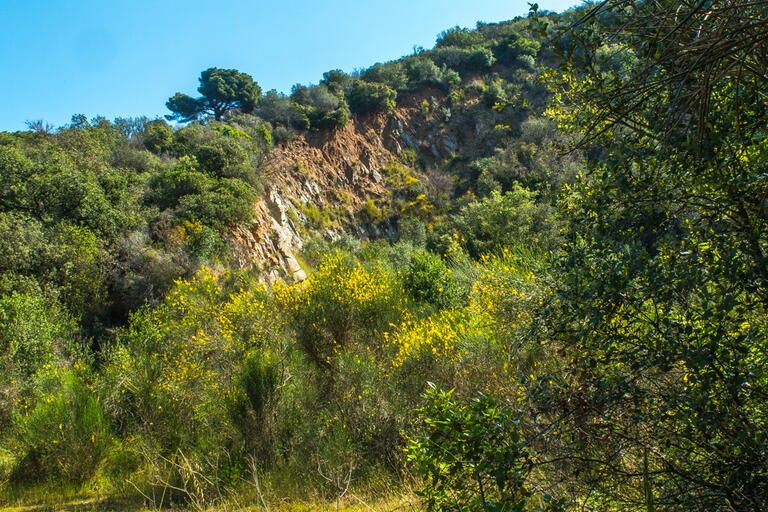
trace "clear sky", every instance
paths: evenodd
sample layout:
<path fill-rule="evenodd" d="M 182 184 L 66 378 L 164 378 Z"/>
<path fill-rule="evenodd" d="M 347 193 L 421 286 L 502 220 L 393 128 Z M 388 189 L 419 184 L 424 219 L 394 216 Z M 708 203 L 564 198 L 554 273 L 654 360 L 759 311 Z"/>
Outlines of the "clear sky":
<path fill-rule="evenodd" d="M 527 13 L 527 1 L 513 0 L 290 0 L 268 2 L 261 0 L 0 0 L 0 57 L 4 78 L 0 80 L 0 131 L 26 130 L 24 121 L 42 119 L 56 126 L 67 124 L 74 113 L 112 118 L 166 115 L 165 101 L 178 90 L 194 96 L 200 71 L 209 67 L 235 68 L 251 75 L 264 88 L 288 92 L 294 83 L 316 83 L 325 71 L 338 68 L 348 72 L 411 53 L 415 46 L 432 47 L 439 32 L 455 25 L 474 27 L 477 21 L 496 22 Z M 573 0 L 539 0 L 540 8 L 559 12 L 580 2 Z"/>

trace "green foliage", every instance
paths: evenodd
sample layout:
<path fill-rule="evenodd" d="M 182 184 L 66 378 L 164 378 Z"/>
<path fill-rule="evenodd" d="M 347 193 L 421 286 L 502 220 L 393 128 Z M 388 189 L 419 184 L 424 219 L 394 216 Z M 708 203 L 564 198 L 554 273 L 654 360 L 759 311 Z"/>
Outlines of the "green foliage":
<path fill-rule="evenodd" d="M 165 104 L 173 114 L 166 117 L 186 122 L 194 120 L 205 114 L 212 114 L 217 121 L 222 119 L 224 115 L 235 109 L 248 113 L 254 109 L 261 95 L 261 88 L 253 80 L 251 76 L 233 69 L 208 68 L 200 74 L 198 91 L 203 95 L 199 98 L 194 98 L 178 92 Z"/>
<path fill-rule="evenodd" d="M 290 98 L 273 90 L 266 93 L 258 103 L 254 113 L 264 120 L 273 124 L 273 125 L 288 126 L 291 124 L 291 109 L 292 103 Z"/>
<path fill-rule="evenodd" d="M 542 317 L 541 328 L 554 334 L 550 346 L 563 351 L 567 365 L 550 380 L 558 384 L 552 389 L 538 388 L 535 403 L 544 405 L 550 417 L 574 413 L 574 420 L 556 422 L 561 439 L 552 445 L 555 458 L 577 460 L 588 476 L 568 481 L 600 507 L 631 501 L 633 510 L 760 510 L 766 508 L 765 395 L 765 255 L 766 233 L 761 192 L 766 159 L 764 104 L 750 100 L 766 93 L 768 85 L 761 73 L 726 73 L 734 61 L 745 61 L 767 49 L 743 43 L 749 36 L 764 33 L 751 3 L 680 6 L 676 4 L 639 4 L 631 11 L 609 1 L 602 12 L 559 42 L 570 57 L 551 84 L 557 93 L 550 114 L 597 156 L 562 203 L 572 221 L 567 254 L 556 277 L 557 287 Z M 628 48 L 618 52 L 619 62 L 606 62 L 606 39 Z M 635 52 L 642 63 L 627 73 L 621 61 Z M 617 476 L 626 467 L 638 468 L 633 475 Z M 570 407 L 555 396 L 577 401 Z M 707 50 L 697 47 L 700 40 L 708 40 Z M 652 23 L 655 36 L 645 32 Z"/>
<path fill-rule="evenodd" d="M 470 48 L 483 42 L 482 37 L 477 31 L 473 31 L 469 29 L 457 26 L 444 31 L 437 37 L 436 48 L 452 47 L 463 48 Z"/>
<path fill-rule="evenodd" d="M 336 69 L 323 73 L 321 84 L 325 85 L 335 94 L 345 94 L 351 89 L 356 81 L 355 79 L 341 70 Z"/>
<path fill-rule="evenodd" d="M 384 110 L 388 112 L 395 108 L 396 91 L 384 84 L 378 83 L 371 83 L 363 81 L 357 81 L 351 89 L 349 97 L 349 102 L 350 110 L 357 114 L 362 114 Z"/>
<path fill-rule="evenodd" d="M 502 40 L 496 43 L 493 47 L 493 53 L 496 59 L 501 63 L 509 65 L 519 64 L 524 57 L 534 57 L 538 54 L 540 47 L 540 42 L 534 39 L 530 39 L 524 38 L 518 34 L 514 34 L 508 39 Z"/>
<path fill-rule="evenodd" d="M 258 133 L 264 142 L 267 147 L 271 147 L 273 143 L 272 135 L 269 129 L 266 125 L 262 124 L 257 129 Z"/>
<path fill-rule="evenodd" d="M 381 83 L 386 85 L 392 89 L 399 92 L 408 88 L 408 78 L 402 63 L 397 61 L 382 64 L 378 63 L 367 69 L 361 75 L 361 79 L 367 82 L 374 83 Z"/>
<path fill-rule="evenodd" d="M 17 463 L 10 478 L 17 483 L 55 479 L 71 482 L 82 482 L 93 476 L 101 459 L 112 442 L 107 420 L 93 386 L 80 366 L 70 369 L 46 368 L 36 375 L 34 392 L 24 399 L 24 411 L 17 414 L 14 421 L 13 447 L 17 454 Z"/>
<path fill-rule="evenodd" d="M 216 229 L 221 229 L 228 224 L 246 222 L 252 219 L 254 215 L 253 204 L 255 200 L 255 192 L 252 187 L 237 178 L 223 178 L 210 188 L 198 194 L 189 194 L 180 198 L 178 204 L 179 217 L 195 222 L 196 221 Z"/>
<path fill-rule="evenodd" d="M 77 324 L 63 309 L 60 305 L 39 295 L 15 292 L 0 296 L 0 365 L 3 370 L 0 379 L 0 427 L 5 429 L 13 414 L 18 408 L 21 397 L 27 392 L 31 377 L 43 367 L 59 358 L 70 357 Z"/>
<path fill-rule="evenodd" d="M 211 179 L 203 173 L 197 170 L 197 163 L 194 159 L 184 156 L 173 167 L 169 167 L 154 177 L 154 200 L 160 208 L 170 208 L 176 205 L 183 196 L 203 193 L 209 186 Z"/>
<path fill-rule="evenodd" d="M 54 269 L 51 275 L 54 281 L 59 284 L 63 301 L 74 314 L 87 316 L 96 315 L 103 306 L 106 296 L 106 280 L 109 269 L 109 261 L 105 259 L 105 255 L 100 241 L 94 233 L 86 227 L 80 227 L 62 223 L 56 227 L 55 234 L 56 245 L 51 255 L 51 259 Z"/>
<path fill-rule="evenodd" d="M 327 256 L 311 276 L 299 287 L 285 287 L 276 289 L 278 302 L 289 316 L 299 344 L 313 363 L 326 370 L 333 369 L 338 351 L 353 344 L 359 334 L 366 341 L 364 335 L 378 329 L 397 319 L 402 312 L 401 294 L 397 285 L 379 264 L 368 269 L 340 251 Z"/>
<path fill-rule="evenodd" d="M 403 278 L 404 289 L 417 301 L 423 302 L 431 305 L 438 309 L 448 308 L 457 304 L 459 290 L 451 275 L 451 271 L 440 257 L 428 251 L 423 250 L 412 253 L 407 270 Z"/>
<path fill-rule="evenodd" d="M 423 57 L 413 57 L 405 62 L 405 72 L 408 79 L 408 87 L 412 89 L 420 89 L 429 86 L 442 86 L 442 75 L 441 71 L 433 61 Z"/>
<path fill-rule="evenodd" d="M 248 163 L 248 154 L 243 146 L 239 144 L 237 140 L 227 137 L 219 137 L 207 144 L 197 147 L 194 155 L 202 170 L 213 176 L 222 177 L 239 177 L 246 173 L 241 169 Z"/>
<path fill-rule="evenodd" d="M 515 417 L 510 408 L 483 394 L 467 405 L 462 405 L 451 398 L 452 393 L 433 387 L 425 393 L 425 405 L 417 411 L 426 431 L 423 435 L 411 440 L 407 450 L 408 458 L 422 477 L 426 480 L 426 484 L 419 492 L 428 511 L 524 511 L 533 500 L 528 482 L 533 466 L 528 445 L 522 437 Z M 542 510 L 562 510 L 562 503 L 548 503 Z"/>
<path fill-rule="evenodd" d="M 456 47 L 443 47 L 435 50 L 432 54 L 432 59 L 436 64 L 448 67 L 456 72 L 463 73 L 474 73 L 486 70 L 491 67 L 496 60 L 491 50 L 484 48 L 463 49 Z"/>
<path fill-rule="evenodd" d="M 498 251 L 505 247 L 535 246 L 546 250 L 555 248 L 559 242 L 556 213 L 553 209 L 545 204 L 536 204 L 535 194 L 516 184 L 511 191 L 502 194 L 497 190 L 492 191 L 490 195 L 481 201 L 469 204 L 463 208 L 460 213 L 452 218 L 453 228 L 464 237 L 467 249 L 472 256 L 477 257 L 490 252 Z"/>
<path fill-rule="evenodd" d="M 502 80 L 494 80 L 487 85 L 487 87 L 483 90 L 482 97 L 484 103 L 489 107 L 493 107 L 497 105 L 502 105 L 507 101 L 508 96 Z"/>
<path fill-rule="evenodd" d="M 172 146 L 174 131 L 172 127 L 162 120 L 157 120 L 147 124 L 142 135 L 142 142 L 147 149 L 153 153 L 160 154 L 170 150 Z"/>
<path fill-rule="evenodd" d="M 343 95 L 339 96 L 335 95 L 324 85 L 308 87 L 297 84 L 293 88 L 291 96 L 293 103 L 291 109 L 291 119 L 294 127 L 301 130 L 343 127 L 348 121 L 349 109 Z"/>
<path fill-rule="evenodd" d="M 373 223 L 379 222 L 383 220 L 384 214 L 381 209 L 377 206 L 373 200 L 369 198 L 363 205 L 362 211 L 367 221 Z"/>

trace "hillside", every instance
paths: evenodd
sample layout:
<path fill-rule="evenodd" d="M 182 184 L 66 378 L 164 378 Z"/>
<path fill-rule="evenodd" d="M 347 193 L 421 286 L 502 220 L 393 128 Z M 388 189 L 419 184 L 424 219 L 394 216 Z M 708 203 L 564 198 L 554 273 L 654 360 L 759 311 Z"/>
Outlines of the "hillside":
<path fill-rule="evenodd" d="M 638 511 L 762 511 L 768 509 L 768 270 L 768 187 L 766 2 L 625 2 L 611 0 L 557 14 L 532 9 L 529 17 L 443 31 L 433 47 L 350 74 L 330 69 L 316 84 L 294 86 L 290 94 L 262 90 L 252 75 L 233 69 L 203 69 L 195 97 L 178 91 L 167 99 L 168 119 L 82 117 L 59 129 L 33 122 L 28 131 L 0 134 L 0 506 L 13 509 L 188 510 Z"/>
<path fill-rule="evenodd" d="M 309 237 L 318 235 L 334 240 L 346 232 L 362 239 L 374 239 L 396 235 L 399 212 L 392 209 L 392 193 L 399 194 L 403 200 L 410 197 L 392 175 L 392 165 L 416 164 L 412 170 L 420 179 L 428 183 L 468 174 L 467 163 L 491 155 L 500 138 L 493 130 L 506 117 L 475 101 L 453 106 L 456 113 L 447 123 L 438 119 L 438 114 L 425 113 L 423 102 L 430 102 L 432 109 L 446 108 L 450 100 L 442 90 L 428 89 L 401 97 L 397 106 L 387 113 L 378 113 L 352 117 L 346 126 L 317 133 L 307 133 L 272 149 L 262 165 L 268 186 L 255 205 L 256 217 L 252 224 L 238 226 L 228 239 L 235 264 L 243 269 L 255 266 L 277 266 L 268 274 L 270 283 L 279 278 L 304 276 L 295 257 Z M 366 204 L 384 210 L 383 217 L 373 219 L 366 210 Z M 444 185 L 444 193 L 456 195 L 457 183 Z"/>

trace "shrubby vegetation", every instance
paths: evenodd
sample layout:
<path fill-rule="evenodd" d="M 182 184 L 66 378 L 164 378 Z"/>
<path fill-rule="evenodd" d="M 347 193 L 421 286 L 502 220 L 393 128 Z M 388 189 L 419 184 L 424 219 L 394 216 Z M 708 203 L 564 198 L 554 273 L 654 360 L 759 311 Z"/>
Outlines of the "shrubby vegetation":
<path fill-rule="evenodd" d="M 377 493 L 415 489 L 426 510 L 665 510 L 765 510 L 766 480 L 765 212 L 765 77 L 760 73 L 766 25 L 755 3 L 639 4 L 631 11 L 609 2 L 558 15 L 533 11 L 531 18 L 442 32 L 435 47 L 354 74 L 329 70 L 317 86 L 296 85 L 289 97 L 274 91 L 213 106 L 221 90 L 200 87 L 204 98 L 170 101 L 177 115 L 188 102 L 198 120 L 175 128 L 160 120 L 88 120 L 79 115 L 53 134 L 41 129 L 0 136 L 0 482 L 8 504 L 44 489 L 118 496 L 158 509 L 175 503 L 199 509 L 251 502 L 277 504 L 281 496 L 334 502 Z M 391 195 L 364 201 L 359 221 L 388 235 L 363 241 L 350 236 L 309 241 L 301 258 L 308 272 L 306 280 L 265 285 L 259 268 L 230 270 L 224 232 L 252 217 L 252 205 L 262 188 L 262 161 L 271 147 L 307 130 L 334 130 L 358 116 L 392 111 L 404 98 L 416 105 L 425 127 L 477 137 L 473 150 L 457 145 L 448 158 L 405 149 L 379 172 Z M 233 70 L 218 70 L 221 84 L 257 85 Z M 308 204 L 303 214 L 320 229 L 327 214 Z M 474 121 L 480 115 L 493 127 L 480 134 Z"/>

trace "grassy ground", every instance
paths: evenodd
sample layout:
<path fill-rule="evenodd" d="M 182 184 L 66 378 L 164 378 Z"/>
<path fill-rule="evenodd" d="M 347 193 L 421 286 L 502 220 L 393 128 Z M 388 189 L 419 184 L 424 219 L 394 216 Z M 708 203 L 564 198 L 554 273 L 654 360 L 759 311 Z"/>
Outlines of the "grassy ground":
<path fill-rule="evenodd" d="M 418 505 L 418 501 L 411 495 L 387 497 L 370 501 L 350 494 L 337 501 L 303 501 L 286 499 L 267 503 L 267 508 L 260 503 L 260 499 L 251 496 L 236 498 L 209 509 L 212 512 L 268 511 L 272 512 L 416 512 L 422 510 Z M 60 501 L 45 499 L 34 505 L 0 506 L 0 512 L 104 512 L 112 511 L 141 512 L 157 512 L 155 508 L 146 506 L 146 504 L 110 498 L 101 499 L 93 498 L 89 499 L 75 499 Z M 166 510 L 191 511 L 197 509 L 186 507 L 162 507 Z"/>

